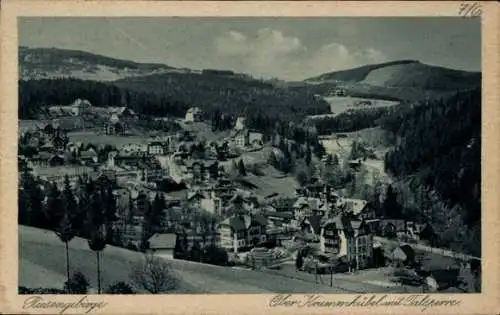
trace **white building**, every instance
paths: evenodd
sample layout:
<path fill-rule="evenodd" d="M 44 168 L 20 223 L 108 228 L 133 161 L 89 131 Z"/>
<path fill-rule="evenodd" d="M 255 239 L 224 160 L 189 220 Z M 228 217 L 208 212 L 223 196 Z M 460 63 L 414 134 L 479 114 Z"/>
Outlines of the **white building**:
<path fill-rule="evenodd" d="M 151 141 L 147 146 L 147 150 L 148 154 L 153 155 L 164 155 L 166 152 L 165 146 L 163 142 L 155 141 Z"/>
<path fill-rule="evenodd" d="M 246 118 L 244 117 L 238 117 L 234 128 L 236 130 L 241 130 L 246 128 Z"/>
<path fill-rule="evenodd" d="M 200 108 L 196 107 L 193 107 L 188 109 L 185 115 L 185 122 L 198 122 L 202 120 L 202 112 Z"/>
<path fill-rule="evenodd" d="M 124 144 L 121 148 L 121 150 L 127 153 L 131 153 L 133 152 L 140 153 L 138 152 L 144 153 L 142 152 L 147 152 L 148 147 L 146 143 L 127 143 L 129 144 Z"/>
<path fill-rule="evenodd" d="M 204 196 L 200 201 L 200 207 L 204 210 L 213 214 L 220 215 L 222 211 L 222 205 L 223 207 L 222 199 L 216 196 L 215 192 L 211 191 L 208 195 L 209 196 Z"/>

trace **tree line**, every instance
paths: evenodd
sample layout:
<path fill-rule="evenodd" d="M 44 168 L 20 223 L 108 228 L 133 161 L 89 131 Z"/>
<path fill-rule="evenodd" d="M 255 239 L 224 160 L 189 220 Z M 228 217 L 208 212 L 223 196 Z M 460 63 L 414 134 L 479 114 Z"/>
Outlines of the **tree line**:
<path fill-rule="evenodd" d="M 401 107 L 390 116 L 384 118 L 381 123 L 381 127 L 394 133 L 397 138 L 395 148 L 385 155 L 385 169 L 399 180 L 402 186 L 407 186 L 419 211 L 426 211 L 424 217 L 432 221 L 445 232 L 454 234 L 454 237 L 447 236 L 449 242 L 459 246 L 453 239 L 480 239 L 481 196 L 481 90 L 476 90 L 460 93 L 450 98 L 432 102 L 421 103 L 410 107 Z M 469 243 L 467 251 L 477 253 L 480 242 L 474 245 Z M 440 199 L 441 210 L 431 211 L 435 207 L 429 200 L 436 202 L 436 198 Z"/>
<path fill-rule="evenodd" d="M 55 182 L 43 182 L 24 169 L 21 174 L 20 179 L 18 205 L 19 209 L 18 218 L 19 224 L 50 230 L 55 232 L 61 241 L 65 243 L 66 253 L 67 276 L 69 282 L 69 256 L 68 243 L 77 236 L 87 239 L 89 248 L 96 253 L 99 291 L 100 293 L 100 254 L 107 244 L 119 246 L 125 246 L 121 239 L 123 231 L 118 224 L 118 213 L 117 200 L 113 193 L 114 182 L 102 176 L 96 180 L 83 176 L 79 178 L 73 188 L 66 174 L 61 190 Z M 163 214 L 165 207 L 165 201 L 162 197 L 157 195 L 151 203 L 146 195 L 142 194 L 138 196 L 137 211 L 144 216 L 141 242 L 143 249 L 148 247 L 147 241 L 155 232 L 160 230 L 164 225 Z M 134 206 L 131 199 L 125 223 L 130 222 L 134 213 Z"/>
<path fill-rule="evenodd" d="M 312 123 L 316 128 L 319 135 L 327 135 L 339 132 L 354 132 L 363 129 L 375 127 L 379 124 L 379 120 L 389 114 L 391 110 L 388 108 L 368 108 L 364 109 L 349 110 L 333 117 L 327 117 L 315 119 Z"/>
<path fill-rule="evenodd" d="M 327 113 L 329 108 L 326 102 L 315 97 L 311 93 L 294 91 L 284 88 L 279 88 L 272 85 L 255 80 L 242 80 L 231 77 L 187 74 L 149 75 L 138 79 L 130 78 L 109 83 L 67 78 L 19 81 L 19 118 L 24 119 L 34 119 L 43 107 L 53 105 L 68 105 L 78 98 L 89 100 L 92 105 L 100 107 L 109 106 L 126 106 L 137 112 L 146 115 L 183 117 L 188 107 L 197 106 L 202 108 L 206 119 L 210 119 L 215 111 L 221 111 L 227 115 L 238 116 L 250 115 L 254 112 L 259 112 L 275 119 L 299 121 L 307 115 Z"/>

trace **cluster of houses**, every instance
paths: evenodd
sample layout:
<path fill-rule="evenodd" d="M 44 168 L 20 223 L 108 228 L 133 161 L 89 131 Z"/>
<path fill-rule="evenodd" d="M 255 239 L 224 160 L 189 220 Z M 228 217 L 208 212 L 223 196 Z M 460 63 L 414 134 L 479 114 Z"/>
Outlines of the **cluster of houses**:
<path fill-rule="evenodd" d="M 188 249 L 196 244 L 201 247 L 216 244 L 232 253 L 245 252 L 269 240 L 303 242 L 315 245 L 321 254 L 339 258 L 349 263 L 353 269 L 363 269 L 374 265 L 377 244 L 374 240 L 374 236 L 384 236 L 394 233 L 399 237 L 405 236 L 417 239 L 427 233 L 432 233 L 430 225 L 421 226 L 409 221 L 390 219 L 377 219 L 369 203 L 363 200 L 342 198 L 333 192 L 328 192 L 327 186 L 311 185 L 308 196 L 300 195 L 289 209 L 278 209 L 249 192 L 236 187 L 230 180 L 219 178 L 213 185 L 190 190 L 184 197 L 184 201 L 191 207 L 201 209 L 212 214 L 219 219 L 210 232 L 202 231 L 195 225 L 176 233 L 160 233 L 152 239 L 175 240 L 177 236 L 185 240 L 188 236 Z M 173 251 L 175 242 L 165 243 L 155 242 L 150 244 L 151 250 L 164 253 Z M 161 234 L 171 234 L 168 237 Z"/>
<path fill-rule="evenodd" d="M 125 143 L 120 146 L 99 146 L 70 141 L 69 132 L 82 126 L 67 126 L 61 122 L 73 119 L 81 120 L 84 115 L 105 112 L 105 134 L 122 134 L 127 126 L 124 121 L 135 116 L 134 112 L 124 107 L 94 108 L 88 101 L 78 100 L 69 106 L 53 106 L 48 109 L 54 116 L 62 115 L 48 123 L 35 123 L 30 126 L 20 126 L 20 144 L 19 165 L 45 180 L 62 184 L 66 174 L 73 183 L 82 175 L 98 178 L 104 177 L 116 183 L 114 193 L 117 199 L 118 226 L 126 243 L 138 244 L 143 236 L 142 229 L 143 214 L 137 211 L 144 199 L 151 201 L 160 194 L 166 202 L 165 216 L 166 220 L 165 230 L 156 232 L 149 240 L 149 250 L 167 254 L 173 251 L 176 242 L 180 237 L 188 248 L 215 245 L 236 253 L 250 249 L 270 239 L 301 241 L 316 244 L 321 252 L 332 256 L 343 257 L 360 269 L 370 266 L 373 261 L 374 235 L 412 238 L 416 240 L 428 238 L 433 234 L 431 225 L 420 225 L 408 221 L 377 218 L 370 204 L 363 200 L 344 198 L 322 183 L 310 184 L 298 190 L 293 205 L 286 209 L 278 209 L 227 178 L 225 169 L 218 163 L 234 155 L 233 148 L 255 150 L 263 147 L 263 134 L 248 130 L 244 117 L 237 118 L 235 127 L 227 138 L 208 142 L 197 141 L 195 136 L 186 131 L 145 139 L 141 142 Z M 209 214 L 214 220 L 208 228 L 193 220 L 189 208 Z M 198 108 L 190 108 L 186 113 L 185 122 L 200 122 L 204 113 Z M 352 167 L 356 168 L 362 161 L 352 161 Z"/>

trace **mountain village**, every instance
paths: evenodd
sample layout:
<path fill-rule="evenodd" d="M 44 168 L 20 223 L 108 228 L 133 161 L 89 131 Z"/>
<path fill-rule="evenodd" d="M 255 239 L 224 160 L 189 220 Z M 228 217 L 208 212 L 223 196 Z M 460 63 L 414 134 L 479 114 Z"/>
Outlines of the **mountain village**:
<path fill-rule="evenodd" d="M 41 191 L 47 191 L 55 184 L 61 192 L 68 183 L 76 195 L 82 182 L 106 183 L 112 190 L 116 210 L 112 228 L 114 245 L 136 251 L 149 252 L 168 259 L 184 259 L 204 263 L 276 273 L 331 285 L 337 279 L 354 279 L 383 287 L 411 284 L 407 290 L 473 290 L 474 260 L 470 257 L 433 247 L 434 232 L 432 222 L 419 223 L 403 219 L 386 218 L 375 212 L 371 201 L 348 196 L 343 190 L 328 184 L 322 178 L 321 169 L 334 160 L 337 165 L 356 173 L 365 162 L 362 158 L 350 160 L 348 156 L 331 152 L 320 158 L 313 157 L 314 170 L 308 179 L 298 184 L 269 164 L 270 156 L 281 155 L 280 146 L 294 145 L 293 140 L 282 137 L 267 140 L 263 134 L 248 128 L 245 117 L 235 117 L 233 127 L 224 132 L 214 132 L 200 107 L 192 107 L 186 111 L 184 119 L 154 117 L 156 123 L 169 122 L 181 127 L 171 131 L 137 131 L 135 127 L 143 117 L 127 107 L 95 107 L 88 100 L 77 99 L 71 104 L 49 106 L 44 120 L 19 120 L 19 177 L 31 176 L 39 181 Z M 427 255 L 440 255 L 457 263 L 454 269 L 432 266 L 426 263 Z M 387 266 L 406 267 L 409 273 L 395 277 L 380 273 Z M 145 217 L 156 210 L 153 222 Z M 425 270 L 424 276 L 415 274 L 414 269 Z M 388 180 L 382 190 L 388 189 Z"/>

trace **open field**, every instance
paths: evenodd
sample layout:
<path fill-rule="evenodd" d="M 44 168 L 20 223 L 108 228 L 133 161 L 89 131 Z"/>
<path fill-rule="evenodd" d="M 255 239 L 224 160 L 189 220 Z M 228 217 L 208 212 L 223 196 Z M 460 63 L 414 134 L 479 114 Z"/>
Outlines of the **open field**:
<path fill-rule="evenodd" d="M 340 158 L 346 158 L 349 153 L 351 149 L 352 143 L 356 140 L 353 138 L 348 137 L 344 138 L 339 138 L 337 139 L 333 137 L 331 138 L 325 139 L 321 139 L 320 141 L 323 146 L 324 147 L 327 154 L 332 154 L 332 155 L 336 154 Z"/>
<path fill-rule="evenodd" d="M 231 169 L 233 161 L 237 163 L 242 160 L 248 169 L 252 165 L 256 164 L 262 176 L 258 176 L 253 174 L 247 169 L 247 175 L 244 179 L 244 181 L 257 187 L 249 187 L 250 190 L 257 195 L 263 198 L 273 194 L 278 194 L 284 197 L 284 196 L 291 197 L 295 195 L 295 189 L 299 187 L 299 184 L 293 176 L 284 174 L 266 163 L 272 150 L 277 154 L 281 154 L 281 151 L 275 148 L 268 146 L 266 146 L 260 150 L 248 152 L 243 152 L 241 156 L 222 162 L 218 162 L 227 170 Z"/>
<path fill-rule="evenodd" d="M 262 148 L 263 149 L 252 151 L 245 151 L 241 152 L 241 155 L 235 158 L 229 159 L 225 161 L 221 161 L 218 163 L 222 165 L 226 168 L 230 167 L 233 161 L 238 162 L 241 160 L 243 161 L 245 165 L 260 164 L 267 163 L 269 157 L 271 152 L 275 152 L 275 154 L 282 154 L 280 150 L 267 145 Z M 278 176 L 277 172 L 272 174 Z"/>
<path fill-rule="evenodd" d="M 275 194 L 278 194 L 283 197 L 291 197 L 295 196 L 295 191 L 299 186 L 296 180 L 292 177 L 288 176 L 281 178 L 276 178 L 268 175 L 262 176 L 249 175 L 244 178 L 244 180 L 258 187 L 254 190 L 252 189 L 250 190 L 259 196 L 264 197 Z"/>
<path fill-rule="evenodd" d="M 279 293 L 337 293 L 360 292 L 377 292 L 377 286 L 367 287 L 361 283 L 345 281 L 332 288 L 326 285 L 319 284 L 301 279 L 297 279 L 255 271 L 208 265 L 178 260 L 169 260 L 174 271 L 181 280 L 181 286 L 175 293 L 264 293 L 268 292 Z M 30 287 L 62 287 L 65 280 L 66 269 L 64 244 L 56 237 L 55 233 L 30 227 L 19 226 L 19 285 Z M 102 287 L 106 288 L 109 284 L 119 281 L 129 281 L 130 267 L 141 258 L 143 254 L 111 246 L 107 246 L 103 251 L 101 256 L 102 278 Z M 88 249 L 87 241 L 77 237 L 70 242 L 70 264 L 72 273 L 78 270 L 84 273 L 90 283 L 91 287 L 96 288 L 96 254 Z"/>
<path fill-rule="evenodd" d="M 338 137 L 335 135 L 323 137 L 320 141 L 328 154 L 335 154 L 339 157 L 341 161 L 347 159 L 350 153 L 353 142 L 357 141 L 371 147 L 374 151 L 376 158 L 368 158 L 363 162 L 370 175 L 366 177 L 370 182 L 367 183 L 371 185 L 372 173 L 376 173 L 382 181 L 390 182 L 391 180 L 389 175 L 385 172 L 384 165 L 384 158 L 385 154 L 391 147 L 387 132 L 377 127 L 346 133 L 340 133 L 343 137 Z"/>

